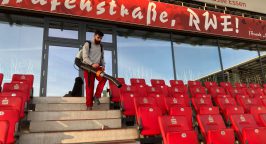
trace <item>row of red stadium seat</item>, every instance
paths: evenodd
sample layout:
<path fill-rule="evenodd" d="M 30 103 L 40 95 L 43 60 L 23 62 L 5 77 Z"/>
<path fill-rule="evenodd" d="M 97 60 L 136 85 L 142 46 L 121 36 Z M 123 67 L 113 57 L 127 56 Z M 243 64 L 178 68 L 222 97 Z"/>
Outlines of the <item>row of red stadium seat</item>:
<path fill-rule="evenodd" d="M 185 143 L 183 144 L 191 143 L 195 144 L 199 143 L 198 136 L 201 135 L 207 144 L 222 144 L 224 143 L 231 144 L 235 143 L 235 133 L 237 138 L 242 144 L 247 143 L 257 144 L 262 143 L 266 143 L 266 131 L 265 127 L 266 119 L 266 94 L 258 85 L 250 84 L 250 88 L 245 87 L 243 84 L 236 84 L 236 88 L 232 87 L 230 83 L 220 83 L 220 87 L 214 82 L 206 82 L 204 88 L 199 81 L 188 81 L 188 87 L 184 85 L 183 81 L 170 81 L 171 87 L 167 86 L 163 80 L 151 80 L 152 86 L 148 86 L 143 79 L 131 79 L 131 85 L 126 85 L 124 79 L 120 78 L 119 81 L 123 82 L 123 88 L 117 90 L 116 96 L 110 85 L 110 93 L 112 98 L 117 96 L 117 102 L 121 102 L 121 106 L 124 116 L 136 116 L 136 124 L 139 126 L 140 134 L 144 136 L 151 136 L 162 135 L 165 144 Z M 199 127 L 198 132 L 196 127 Z"/>
<path fill-rule="evenodd" d="M 15 135 L 18 131 L 19 123 L 25 116 L 25 108 L 27 108 L 27 104 L 30 100 L 31 93 L 33 88 L 33 84 L 34 76 L 32 75 L 18 74 L 14 74 L 10 83 L 4 83 L 2 91 L 0 93 L 0 143 L 15 143 Z"/>

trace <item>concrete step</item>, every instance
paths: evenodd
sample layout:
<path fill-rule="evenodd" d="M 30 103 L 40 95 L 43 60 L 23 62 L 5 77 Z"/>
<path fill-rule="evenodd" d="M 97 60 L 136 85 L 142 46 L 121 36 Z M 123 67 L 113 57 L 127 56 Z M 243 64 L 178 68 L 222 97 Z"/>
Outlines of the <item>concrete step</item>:
<path fill-rule="evenodd" d="M 34 133 L 24 134 L 20 137 L 19 142 L 21 144 L 41 144 L 62 143 L 88 143 L 105 142 L 112 143 L 112 141 L 121 141 L 134 140 L 138 138 L 138 133 L 136 128 L 127 128 L 125 129 L 118 129 L 102 130 L 86 131 L 82 131 L 62 132 L 42 133 Z"/>
<path fill-rule="evenodd" d="M 33 121 L 46 121 L 67 120 L 89 120 L 108 119 L 114 119 L 121 118 L 121 114 L 120 110 L 113 110 L 101 111 L 97 111 L 91 110 L 93 111 L 69 111 L 51 112 L 34 112 L 32 111 L 28 113 L 28 120 Z"/>
<path fill-rule="evenodd" d="M 54 104 L 67 103 L 71 104 L 70 103 L 74 104 L 72 103 L 79 103 L 84 104 L 86 101 L 85 97 L 56 97 L 48 96 L 46 97 L 34 97 L 33 99 L 33 103 L 36 104 L 41 103 Z M 108 97 L 101 97 L 100 100 L 101 103 L 105 103 L 106 104 L 110 103 L 110 98 Z"/>
<path fill-rule="evenodd" d="M 50 132 L 69 131 L 88 130 L 107 129 L 122 128 L 121 119 L 105 119 L 103 120 L 86 120 L 68 121 L 34 121 L 30 123 L 30 126 L 29 131 L 32 132 Z"/>
<path fill-rule="evenodd" d="M 35 109 L 35 111 L 85 111 L 87 108 L 85 104 L 52 104 L 48 103 L 50 104 L 46 104 L 40 103 L 42 104 L 36 104 Z M 101 104 L 99 105 L 95 105 L 91 108 L 94 110 L 109 110 L 110 108 L 109 104 Z"/>

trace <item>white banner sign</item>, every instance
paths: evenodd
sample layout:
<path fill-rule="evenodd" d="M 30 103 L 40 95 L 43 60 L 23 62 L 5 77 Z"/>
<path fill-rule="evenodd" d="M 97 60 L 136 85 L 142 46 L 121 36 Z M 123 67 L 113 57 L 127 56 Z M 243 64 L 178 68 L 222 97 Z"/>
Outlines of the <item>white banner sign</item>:
<path fill-rule="evenodd" d="M 203 2 L 207 3 L 217 5 L 228 7 L 239 9 L 246 10 L 248 11 L 261 13 L 266 14 L 266 0 L 194 0 L 197 1 Z"/>

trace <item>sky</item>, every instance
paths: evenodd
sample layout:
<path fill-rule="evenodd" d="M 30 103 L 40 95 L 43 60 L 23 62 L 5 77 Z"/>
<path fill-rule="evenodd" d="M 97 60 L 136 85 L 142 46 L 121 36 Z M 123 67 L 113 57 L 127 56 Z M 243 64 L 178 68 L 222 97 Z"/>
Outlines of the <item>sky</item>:
<path fill-rule="evenodd" d="M 150 79 L 164 79 L 167 85 L 169 84 L 169 80 L 174 79 L 174 74 L 171 50 L 171 45 L 170 41 L 164 41 L 153 39 L 146 39 L 120 36 L 117 38 L 118 56 L 118 76 L 126 78 L 126 83 L 129 83 L 129 78 L 145 78 L 146 82 L 150 85 Z M 10 25 L 2 23 L 0 23 L 0 72 L 4 74 L 4 82 L 10 82 L 12 74 L 17 73 L 33 73 L 35 77 L 34 84 L 34 95 L 39 96 L 42 51 L 43 29 L 34 27 Z M 177 79 L 183 80 L 184 82 L 198 78 L 220 70 L 220 65 L 218 57 L 218 51 L 216 47 L 204 46 L 194 46 L 187 44 L 180 44 L 174 43 L 174 50 L 176 71 Z M 51 46 L 49 49 L 48 74 L 48 78 L 47 95 L 52 96 L 62 96 L 72 89 L 75 77 L 78 75 L 78 71 L 73 66 L 75 56 L 78 51 L 78 48 Z M 224 67 L 227 68 L 257 56 L 257 52 L 252 52 L 245 50 L 235 50 L 228 48 L 223 48 L 221 49 Z M 78 37 L 78 33 L 74 31 L 63 31 L 54 29 L 51 30 L 49 35 L 61 37 L 63 35 L 67 38 L 72 38 L 76 39 Z M 108 74 L 112 74 L 112 55 L 111 51 L 105 51 L 106 71 Z M 108 42 L 112 41 L 112 35 L 106 35 L 102 41 Z M 86 33 L 87 40 L 91 39 L 93 33 Z"/>

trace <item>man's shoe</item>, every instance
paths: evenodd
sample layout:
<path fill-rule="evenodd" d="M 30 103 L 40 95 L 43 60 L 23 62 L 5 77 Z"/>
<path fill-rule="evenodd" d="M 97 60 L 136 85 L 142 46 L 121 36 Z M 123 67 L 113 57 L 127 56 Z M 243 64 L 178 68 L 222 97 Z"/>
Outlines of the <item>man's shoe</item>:
<path fill-rule="evenodd" d="M 100 105 L 100 103 L 99 98 L 95 97 L 94 98 L 94 103 L 98 105 Z"/>
<path fill-rule="evenodd" d="M 92 107 L 87 107 L 87 111 L 91 111 L 92 109 Z"/>

